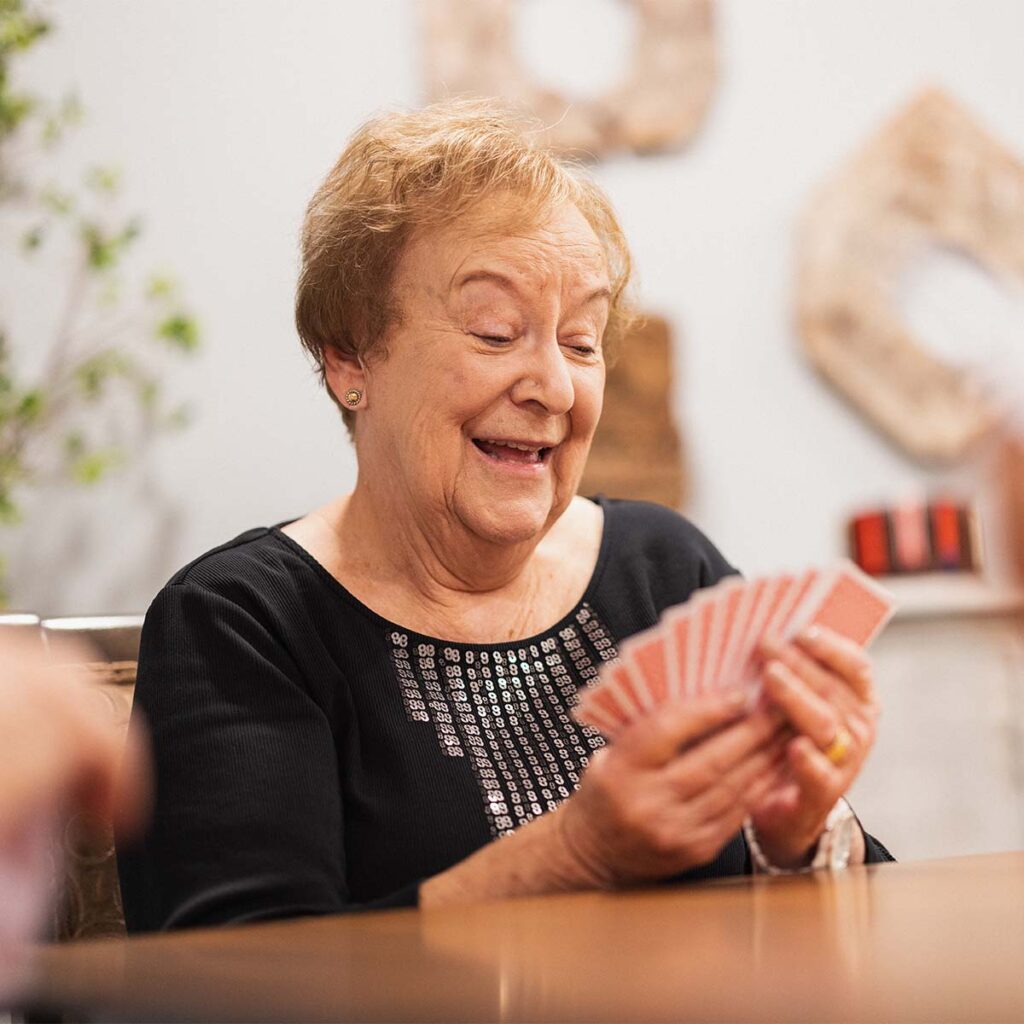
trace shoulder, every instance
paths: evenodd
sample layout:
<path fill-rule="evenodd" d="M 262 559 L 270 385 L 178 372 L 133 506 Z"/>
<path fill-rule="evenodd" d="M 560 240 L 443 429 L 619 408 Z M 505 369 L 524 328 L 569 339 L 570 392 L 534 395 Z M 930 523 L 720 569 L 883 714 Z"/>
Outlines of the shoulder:
<path fill-rule="evenodd" d="M 702 531 L 691 521 L 676 511 L 652 502 L 611 499 L 602 499 L 606 517 L 608 561 L 616 567 L 612 575 L 620 579 L 631 577 L 647 591 L 660 609 L 687 599 L 694 590 L 713 585 L 726 576 L 737 574 L 737 570 Z"/>
<path fill-rule="evenodd" d="M 259 527 L 248 530 L 194 558 L 171 577 L 166 585 L 171 586 L 183 584 L 215 589 L 238 579 L 257 578 L 294 569 L 295 555 L 294 547 L 281 539 L 279 530 L 266 527 Z"/>
<path fill-rule="evenodd" d="M 708 583 L 716 582 L 721 576 L 737 572 L 708 537 L 690 520 L 674 510 L 652 502 L 611 499 L 605 499 L 604 503 L 613 533 L 613 541 L 619 551 L 632 555 L 690 565 L 702 573 Z"/>
<path fill-rule="evenodd" d="M 195 728 L 209 726 L 215 718 L 222 722 L 249 719 L 274 709 L 283 716 L 305 714 L 311 702 L 327 713 L 334 699 L 324 665 L 314 609 L 326 604 L 315 584 L 315 575 L 279 531 L 259 527 L 202 554 L 172 576 L 151 602 L 145 617 L 139 646 L 136 703 L 149 719 L 153 732 L 165 737 L 186 719 Z"/>
<path fill-rule="evenodd" d="M 261 610 L 294 603 L 299 594 L 309 591 L 309 581 L 316 576 L 316 569 L 298 546 L 290 542 L 275 529 L 261 527 L 245 531 L 234 538 L 203 553 L 175 573 L 158 594 L 156 604 L 172 595 L 188 595 L 190 603 L 222 604 L 226 602 L 253 610 Z"/>
<path fill-rule="evenodd" d="M 155 596 L 146 613 L 140 645 L 140 679 L 186 673 L 191 677 L 211 666 L 244 666 L 252 679 L 272 665 L 280 676 L 295 677 L 304 650 L 310 647 L 316 608 L 326 606 L 314 567 L 305 560 L 303 551 L 274 529 L 260 528 L 247 531 L 199 556 L 175 573 Z"/>

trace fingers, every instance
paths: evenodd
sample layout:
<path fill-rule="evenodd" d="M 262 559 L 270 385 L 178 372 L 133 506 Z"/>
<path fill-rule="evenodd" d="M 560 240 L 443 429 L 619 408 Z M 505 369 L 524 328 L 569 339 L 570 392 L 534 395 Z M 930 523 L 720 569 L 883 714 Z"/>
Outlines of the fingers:
<path fill-rule="evenodd" d="M 41 653 L 11 644 L 5 637 L 0 654 L 0 720 L 4 725 L 4 741 L 0 746 L 0 822 L 15 824 L 22 818 L 38 815 L 45 807 L 55 812 L 60 801 L 69 801 L 77 809 L 109 811 L 113 803 L 114 783 L 120 751 L 119 737 L 90 703 L 88 696 L 72 672 L 53 666 Z"/>
<path fill-rule="evenodd" d="M 781 716 L 771 711 L 759 710 L 728 726 L 680 755 L 672 767 L 672 775 L 679 795 L 684 799 L 689 799 L 719 784 L 756 752 L 770 745 L 772 740 L 779 735 L 782 725 Z"/>
<path fill-rule="evenodd" d="M 712 837 L 702 862 L 707 862 L 714 858 L 729 839 L 737 833 L 752 809 L 758 805 L 770 792 L 781 784 L 787 772 L 784 753 L 776 762 L 750 781 L 742 798 L 722 803 L 717 811 L 710 803 L 705 809 L 708 815 L 698 829 Z"/>
<path fill-rule="evenodd" d="M 746 695 L 739 692 L 702 697 L 690 702 L 665 705 L 625 729 L 616 739 L 615 746 L 618 752 L 637 766 L 660 767 L 677 757 L 681 749 L 732 722 L 744 713 L 747 701 Z"/>
<path fill-rule="evenodd" d="M 840 770 L 806 737 L 797 737 L 790 745 L 787 753 L 789 766 L 805 797 L 814 798 L 813 802 L 824 807 L 830 807 L 842 792 L 844 778 Z"/>
<path fill-rule="evenodd" d="M 141 833 L 147 820 L 153 797 L 153 784 L 150 747 L 148 733 L 137 715 L 130 723 L 115 783 L 113 817 L 116 830 L 125 838 L 135 837 Z"/>
<path fill-rule="evenodd" d="M 63 690 L 53 692 L 49 714 L 49 738 L 45 725 L 38 735 L 41 739 L 39 765 L 51 773 L 50 789 L 74 809 L 109 817 L 113 811 L 117 771 L 121 755 L 121 745 L 117 733 L 82 686 L 67 678 Z"/>
<path fill-rule="evenodd" d="M 874 698 L 870 658 L 859 645 L 829 629 L 822 627 L 813 627 L 796 636 L 796 642 L 817 661 L 842 679 L 862 701 L 871 702 Z"/>
<path fill-rule="evenodd" d="M 763 649 L 772 657 L 765 669 L 765 687 L 768 698 L 784 712 L 797 729 L 807 735 L 818 748 L 825 749 L 834 740 L 840 724 L 849 730 L 861 759 L 873 745 L 878 711 L 870 678 L 870 662 L 866 654 L 855 644 L 831 631 L 823 629 L 804 634 L 799 646 L 768 644 Z"/>
<path fill-rule="evenodd" d="M 839 679 L 820 663 L 800 648 L 792 644 L 782 645 L 769 643 L 763 647 L 766 674 L 768 666 L 779 661 L 785 666 L 811 690 L 825 700 L 838 708 L 848 712 L 861 703 L 858 697 Z"/>
<path fill-rule="evenodd" d="M 778 793 L 788 780 L 791 780 L 791 774 L 789 770 L 787 754 L 784 750 L 772 767 L 764 772 L 750 783 L 741 804 L 745 811 L 744 818 L 771 793 Z"/>
<path fill-rule="evenodd" d="M 807 736 L 819 748 L 825 748 L 835 739 L 840 722 L 836 711 L 831 704 L 816 693 L 786 664 L 780 659 L 773 659 L 765 666 L 764 677 L 765 691 L 770 700 L 779 707 L 798 732 Z"/>
<path fill-rule="evenodd" d="M 792 735 L 787 732 L 775 737 L 771 742 L 756 750 L 733 767 L 702 793 L 694 798 L 694 809 L 703 818 L 715 818 L 735 807 L 750 808 L 752 800 L 757 799 L 757 788 L 766 778 L 776 779 L 776 769 L 785 764 L 786 746 Z M 681 773 L 681 765 L 671 766 L 669 771 L 678 775 L 679 788 L 684 792 L 691 779 Z"/>

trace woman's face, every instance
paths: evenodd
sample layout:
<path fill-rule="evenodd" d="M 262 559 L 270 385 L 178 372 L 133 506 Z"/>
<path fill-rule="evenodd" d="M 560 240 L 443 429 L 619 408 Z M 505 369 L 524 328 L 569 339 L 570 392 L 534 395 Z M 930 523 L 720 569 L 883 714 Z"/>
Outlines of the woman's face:
<path fill-rule="evenodd" d="M 578 208 L 568 204 L 540 217 L 537 225 L 512 231 L 498 228 L 514 209 L 506 198 L 480 205 L 461 223 L 415 237 L 406 247 L 396 272 L 394 297 L 401 315 L 385 336 L 386 358 L 370 361 L 366 371 L 366 408 L 358 413 L 357 440 L 361 474 L 370 475 L 433 531 L 437 522 L 460 527 L 483 539 L 504 545 L 536 539 L 560 516 L 575 494 L 601 410 L 605 373 L 601 341 L 609 310 L 609 279 L 603 248 Z"/>

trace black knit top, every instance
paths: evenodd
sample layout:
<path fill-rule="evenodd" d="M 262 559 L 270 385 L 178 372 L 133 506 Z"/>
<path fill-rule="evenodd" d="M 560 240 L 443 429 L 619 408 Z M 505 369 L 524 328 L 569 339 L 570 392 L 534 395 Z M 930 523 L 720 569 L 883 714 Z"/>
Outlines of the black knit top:
<path fill-rule="evenodd" d="M 337 912 L 363 907 L 415 905 L 419 882 L 453 865 L 483 845 L 552 808 L 572 793 L 601 736 L 568 714 L 578 688 L 589 683 L 625 637 L 655 624 L 661 611 L 735 571 L 692 523 L 656 504 L 599 499 L 606 519 L 596 567 L 579 605 L 543 633 L 511 643 L 465 644 L 420 635 L 382 618 L 355 598 L 299 545 L 277 528 L 253 529 L 185 566 L 158 594 L 145 618 L 133 714 L 143 714 L 151 733 L 157 780 L 152 824 L 141 842 L 117 851 L 127 929 L 137 931 Z M 680 877 L 692 879 L 749 872 L 749 856 L 740 834 L 709 864 Z M 891 859 L 883 847 L 868 839 L 868 860 Z"/>

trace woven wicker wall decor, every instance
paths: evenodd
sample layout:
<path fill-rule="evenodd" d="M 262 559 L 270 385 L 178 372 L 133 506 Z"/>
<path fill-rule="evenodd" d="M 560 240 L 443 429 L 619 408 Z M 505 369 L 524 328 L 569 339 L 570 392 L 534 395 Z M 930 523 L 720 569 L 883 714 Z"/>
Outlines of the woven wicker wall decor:
<path fill-rule="evenodd" d="M 536 115 L 548 128 L 544 139 L 552 148 L 598 157 L 620 150 L 648 152 L 681 148 L 696 132 L 708 108 L 715 83 L 716 67 L 712 0 L 623 0 L 634 9 L 639 23 L 637 43 L 629 73 L 605 95 L 595 99 L 573 99 L 534 81 L 516 51 L 513 28 L 518 0 L 422 0 L 423 44 L 427 91 L 431 101 L 461 95 L 499 97 Z"/>
<path fill-rule="evenodd" d="M 997 414 L 972 376 L 932 355 L 906 327 L 894 300 L 903 271 L 932 247 L 943 246 L 970 257 L 998 279 L 1024 280 L 1024 164 L 979 126 L 969 113 L 942 91 L 930 90 L 919 96 L 826 183 L 809 205 L 799 234 L 796 309 L 801 342 L 814 365 L 864 416 L 907 453 L 924 462 L 955 461 L 991 428 Z"/>
<path fill-rule="evenodd" d="M 652 315 L 622 342 L 620 357 L 608 371 L 602 415 L 579 490 L 584 495 L 602 493 L 614 497 L 654 501 L 673 508 L 680 508 L 686 497 L 683 450 L 671 411 L 673 347 L 668 322 Z"/>

